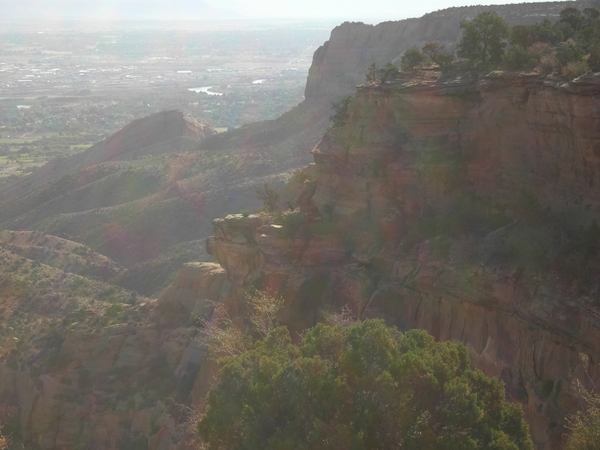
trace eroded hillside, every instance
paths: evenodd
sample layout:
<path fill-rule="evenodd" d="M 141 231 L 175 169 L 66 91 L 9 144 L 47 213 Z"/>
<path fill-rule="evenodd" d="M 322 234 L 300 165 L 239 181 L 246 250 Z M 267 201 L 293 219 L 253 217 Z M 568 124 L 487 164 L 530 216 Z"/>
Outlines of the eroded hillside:
<path fill-rule="evenodd" d="M 0 357 L 0 416 L 16 441 L 41 448 L 184 448 L 187 406 L 199 407 L 215 369 L 197 335 L 203 319 L 210 319 L 214 302 L 224 301 L 232 316 L 242 315 L 248 288 L 269 288 L 287 299 L 279 320 L 297 333 L 345 306 L 356 317 L 382 317 L 401 328 L 425 328 L 437 338 L 465 342 L 477 367 L 504 380 L 510 397 L 523 404 L 538 448 L 558 448 L 566 414 L 574 405 L 567 388 L 571 380 L 583 377 L 580 352 L 592 360 L 591 377 L 599 381 L 598 243 L 598 123 L 596 102 L 600 84 L 594 76 L 568 83 L 527 74 L 494 73 L 484 77 L 472 74 L 443 78 L 432 69 L 393 84 L 361 86 L 344 126 L 328 129 L 331 99 L 353 91 L 372 62 L 382 65 L 397 58 L 407 48 L 431 40 L 451 43 L 457 36 L 460 19 L 474 16 L 482 7 L 448 9 L 419 19 L 378 25 L 345 24 L 335 29 L 329 42 L 316 53 L 307 86 L 307 100 L 275 121 L 253 124 L 219 136 L 179 115 L 168 130 L 143 121 L 76 157 L 56 162 L 5 190 L 0 201 L 0 224 L 2 231 L 2 353 Z M 183 262 L 207 259 L 203 246 L 214 218 L 260 206 L 254 188 L 267 181 L 278 187 L 291 178 L 299 190 L 296 201 L 279 205 L 286 213 L 231 215 L 217 220 L 206 250 L 223 265 L 186 263 L 175 277 Z M 537 21 L 548 4 L 524 5 L 510 23 Z M 156 296 L 175 278 L 156 303 L 142 296 Z M 551 17 L 565 6 L 558 2 L 549 9 Z M 314 158 L 316 166 L 291 175 Z"/>
<path fill-rule="evenodd" d="M 77 155 L 49 164 L 35 173 L 5 188 L 0 201 L 0 223 L 3 229 L 38 231 L 82 243 L 117 261 L 129 270 L 120 274 L 117 283 L 146 295 L 159 295 L 184 262 L 205 259 L 202 242 L 210 233 L 210 221 L 216 216 L 258 207 L 260 203 L 254 194 L 254 187 L 265 181 L 281 184 L 289 178 L 289 172 L 308 163 L 310 150 L 326 127 L 328 107 L 304 104 L 275 121 L 244 127 L 233 133 L 208 139 L 215 131 L 175 111 L 155 115 L 133 123 L 105 141 Z"/>
<path fill-rule="evenodd" d="M 579 356 L 589 357 L 591 379 L 600 382 L 600 304 L 598 299 L 600 230 L 596 224 L 600 183 L 596 97 L 600 91 L 598 76 L 592 76 L 567 84 L 537 75 L 495 72 L 482 77 L 470 72 L 444 78 L 434 71 L 424 71 L 393 83 L 360 86 L 344 126 L 331 128 L 312 152 L 316 163 L 316 179 L 306 181 L 298 197 L 299 210 L 272 216 L 231 216 L 215 221 L 215 235 L 207 241 L 207 249 L 226 270 L 232 288 L 226 303 L 233 313 L 243 312 L 246 292 L 252 288 L 269 289 L 287 299 L 279 320 L 299 332 L 345 307 L 357 318 L 379 317 L 401 329 L 424 328 L 438 339 L 465 343 L 475 366 L 504 380 L 509 398 L 523 405 L 537 449 L 559 449 L 567 413 L 576 407 L 568 386 L 576 378 L 589 383 Z"/>

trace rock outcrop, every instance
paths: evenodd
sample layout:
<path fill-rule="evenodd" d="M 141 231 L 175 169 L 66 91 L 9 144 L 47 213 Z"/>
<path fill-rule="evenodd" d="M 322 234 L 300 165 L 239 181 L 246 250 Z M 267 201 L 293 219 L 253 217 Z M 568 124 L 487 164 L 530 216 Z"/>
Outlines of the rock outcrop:
<path fill-rule="evenodd" d="M 224 297 L 223 293 L 228 289 L 228 284 L 226 281 L 226 272 L 219 266 L 213 263 L 186 263 L 182 267 L 173 282 L 157 300 L 159 306 L 181 307 L 194 316 L 201 317 L 207 316 L 214 305 L 212 304 Z"/>
<path fill-rule="evenodd" d="M 53 449 L 87 448 L 91 449 L 146 448 L 152 450 L 173 448 L 185 432 L 176 422 L 186 412 L 178 409 L 176 404 L 189 404 L 200 367 L 204 360 L 205 348 L 198 336 L 195 321 L 199 318 L 210 318 L 215 304 L 222 300 L 227 291 L 227 283 L 224 270 L 215 263 L 185 264 L 168 290 L 157 301 L 124 307 L 128 320 L 108 326 L 92 328 L 83 321 L 68 326 L 56 353 L 43 352 L 30 359 L 19 362 L 14 352 L 0 360 L 0 420 L 6 433 L 21 440 L 26 448 Z"/>
<path fill-rule="evenodd" d="M 526 3 L 507 5 L 481 5 L 465 7 L 454 7 L 427 14 L 419 18 L 396 21 L 384 22 L 374 26 L 361 23 L 345 23 L 333 29 L 330 39 L 315 52 L 304 95 L 308 99 L 329 98 L 352 94 L 356 86 L 364 81 L 367 69 L 373 62 L 381 68 L 391 61 L 398 65 L 404 51 L 411 48 L 421 48 L 426 42 L 435 42 L 446 44 L 450 50 L 460 38 L 460 21 L 471 19 L 481 12 L 488 10 L 495 11 L 511 25 L 536 23 L 545 18 L 555 21 L 562 9 L 574 6 L 581 9 L 588 7 L 598 8 L 600 3 L 595 0 L 585 0 L 574 2 L 558 2 Z"/>
<path fill-rule="evenodd" d="M 78 242 L 116 261 L 125 269 L 117 281 L 120 285 L 152 297 L 159 295 L 184 262 L 205 260 L 202 241 L 211 234 L 213 218 L 247 209 L 251 210 L 261 205 L 254 188 L 266 182 L 277 188 L 290 179 L 291 172 L 310 163 L 310 152 L 328 125 L 329 104 L 312 101 L 303 103 L 276 120 L 248 125 L 227 133 L 211 136 L 199 142 L 202 132 L 209 136 L 213 131 L 176 112 L 150 117 L 134 123 L 104 142 L 78 155 L 54 162 L 3 190 L 0 199 L 0 228 L 11 230 L 34 230 Z"/>
<path fill-rule="evenodd" d="M 566 287 L 559 273 L 526 271 L 512 260 L 498 256 L 503 243 L 514 229 L 527 229 L 517 211 L 494 211 L 497 205 L 511 205 L 522 191 L 554 211 L 567 211 L 572 220 L 583 215 L 589 220 L 600 215 L 600 159 L 596 150 L 600 143 L 600 117 L 597 106 L 600 78 L 593 76 L 565 84 L 529 74 L 493 73 L 483 78 L 469 74 L 443 80 L 437 72 L 427 71 L 393 84 L 360 86 L 345 126 L 330 129 L 312 152 L 317 166 L 317 180 L 307 183 L 299 200 L 303 210 L 278 216 L 231 216 L 215 221 L 215 235 L 207 240 L 206 248 L 226 270 L 232 286 L 227 303 L 235 313 L 239 294 L 250 285 L 276 290 L 286 301 L 279 319 L 297 332 L 345 306 L 358 318 L 379 317 L 401 329 L 424 328 L 438 339 L 464 343 L 468 347 L 474 366 L 505 381 L 508 397 L 522 404 L 537 449 L 560 449 L 566 414 L 576 407 L 568 386 L 576 378 L 600 381 L 600 304 L 594 289 L 583 295 Z M 447 243 L 442 236 L 421 237 L 428 216 L 450 210 L 453 223 L 461 213 L 451 209 L 471 195 L 482 198 L 488 215 L 500 214 L 507 220 L 483 231 L 459 228 Z M 591 362 L 587 376 L 580 358 L 583 353 Z"/>

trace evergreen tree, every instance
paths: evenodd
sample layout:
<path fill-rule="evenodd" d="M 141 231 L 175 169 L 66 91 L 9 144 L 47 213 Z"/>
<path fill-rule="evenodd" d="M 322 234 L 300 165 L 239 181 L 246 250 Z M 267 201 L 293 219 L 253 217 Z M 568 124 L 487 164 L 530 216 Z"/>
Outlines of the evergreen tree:
<path fill-rule="evenodd" d="M 208 395 L 206 413 L 198 423 L 199 433 L 210 449 L 324 449 L 381 449 L 392 448 L 440 450 L 525 450 L 533 449 L 521 408 L 506 401 L 502 383 L 470 368 L 468 353 L 464 346 L 437 342 L 424 331 L 413 330 L 403 334 L 394 328 L 386 327 L 382 321 L 370 320 L 347 327 L 319 325 L 309 331 L 298 345 L 294 345 L 286 328 L 276 328 L 246 354 L 225 359 L 216 384 Z"/>
<path fill-rule="evenodd" d="M 476 16 L 472 21 L 461 21 L 460 26 L 463 30 L 463 36 L 461 41 L 458 45 L 458 56 L 469 60 L 472 65 L 484 68 L 496 65 L 500 63 L 506 46 L 506 41 L 509 35 L 509 28 L 507 24 L 497 13 L 490 11 L 484 11 Z"/>

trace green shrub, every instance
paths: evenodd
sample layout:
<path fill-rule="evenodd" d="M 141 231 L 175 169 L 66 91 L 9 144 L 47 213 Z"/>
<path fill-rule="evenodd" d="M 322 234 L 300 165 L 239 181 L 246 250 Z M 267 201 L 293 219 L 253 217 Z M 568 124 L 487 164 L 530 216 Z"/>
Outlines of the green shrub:
<path fill-rule="evenodd" d="M 338 101 L 332 103 L 333 114 L 329 118 L 332 123 L 332 127 L 340 127 L 346 124 L 348 116 L 350 106 L 355 98 L 349 95 L 344 97 Z"/>
<path fill-rule="evenodd" d="M 106 316 L 111 317 L 116 317 L 125 311 L 123 305 L 117 303 L 113 303 L 115 304 L 112 304 L 106 309 L 105 314 Z"/>
<path fill-rule="evenodd" d="M 467 349 L 461 345 L 437 342 L 423 330 L 413 330 L 403 334 L 394 328 L 386 327 L 382 321 L 369 320 L 347 327 L 318 325 L 305 334 L 298 345 L 293 345 L 288 330 L 283 327 L 273 330 L 251 350 L 241 355 L 224 359 L 215 387 L 208 394 L 206 412 L 198 424 L 198 432 L 210 449 L 341 449 L 379 449 L 400 448 L 437 450 L 448 449 L 511 449 L 528 450 L 533 448 L 521 407 L 505 400 L 504 388 L 501 382 L 471 369 Z"/>
<path fill-rule="evenodd" d="M 524 48 L 519 45 L 513 45 L 504 56 L 503 63 L 504 67 L 511 70 L 533 69 L 537 64 L 538 60 L 529 49 Z"/>
<path fill-rule="evenodd" d="M 446 72 L 451 67 L 455 60 L 455 57 L 453 53 L 445 51 L 445 45 L 440 44 L 433 42 L 429 42 L 422 48 L 422 52 L 434 63 L 437 64 L 442 72 Z"/>
<path fill-rule="evenodd" d="M 542 23 L 527 25 L 516 25 L 511 28 L 510 33 L 510 46 L 517 45 L 527 48 L 537 43 L 545 43 L 555 45 L 564 40 L 562 31 L 556 27 L 546 18 Z"/>
<path fill-rule="evenodd" d="M 388 63 L 386 66 L 378 71 L 378 78 L 383 82 L 385 82 L 397 78 L 399 74 L 399 71 L 397 67 L 391 63 Z"/>
<path fill-rule="evenodd" d="M 589 68 L 592 72 L 600 72 L 600 43 L 591 46 L 589 56 L 587 61 Z"/>
<path fill-rule="evenodd" d="M 316 181 L 316 177 L 317 173 L 314 164 L 297 170 L 293 172 L 291 181 L 301 185 L 308 182 Z"/>
<path fill-rule="evenodd" d="M 600 439 L 600 394 L 592 390 L 586 389 L 578 380 L 575 384 L 575 396 L 583 406 L 582 410 L 569 418 L 569 427 L 571 430 L 571 434 L 568 438 L 566 443 L 565 450 L 597 450 Z"/>
<path fill-rule="evenodd" d="M 582 61 L 585 54 L 584 50 L 578 46 L 573 40 L 569 40 L 558 45 L 557 50 L 556 56 L 557 60 L 561 66 L 566 66 L 567 64 Z"/>
<path fill-rule="evenodd" d="M 381 82 L 385 82 L 393 79 L 398 77 L 399 71 L 397 67 L 391 63 L 389 63 L 384 67 L 379 70 L 374 62 L 368 67 L 366 75 L 366 81 L 373 81 L 380 80 Z"/>
<path fill-rule="evenodd" d="M 459 56 L 468 60 L 471 65 L 484 69 L 491 67 L 501 63 L 507 39 L 509 35 L 509 28 L 507 24 L 496 12 L 490 11 L 484 11 L 476 16 L 473 20 L 469 21 L 465 20 L 461 21 L 460 26 L 463 31 L 463 36 L 457 47 L 457 52 Z"/>
<path fill-rule="evenodd" d="M 286 237 L 293 238 L 306 220 L 304 215 L 301 211 L 297 210 L 295 211 L 288 211 L 280 213 L 275 219 L 276 222 L 282 225 L 282 231 Z"/>
<path fill-rule="evenodd" d="M 417 49 L 413 48 L 414 49 L 409 49 L 405 51 L 401 59 L 400 66 L 402 70 L 411 70 L 419 66 L 423 65 L 426 61 L 426 56 L 422 52 Z"/>

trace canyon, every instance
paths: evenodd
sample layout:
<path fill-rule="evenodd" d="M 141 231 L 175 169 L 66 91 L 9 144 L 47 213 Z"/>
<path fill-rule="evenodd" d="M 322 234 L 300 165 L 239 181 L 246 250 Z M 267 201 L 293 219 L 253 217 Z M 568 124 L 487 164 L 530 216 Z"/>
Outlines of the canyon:
<path fill-rule="evenodd" d="M 54 293 L 24 296 L 15 277 L 3 295 L 3 315 L 32 314 L 24 332 L 39 335 L 40 346 L 28 349 L 6 323 L 0 348 L 0 418 L 6 432 L 32 448 L 130 448 L 170 450 L 193 448 L 193 425 L 218 366 L 207 356 L 201 330 L 220 304 L 238 324 L 245 321 L 248 293 L 257 288 L 285 299 L 277 320 L 296 336 L 319 321 L 329 321 L 341 311 L 354 319 L 380 318 L 400 329 L 423 328 L 437 339 L 466 344 L 474 367 L 505 381 L 508 398 L 522 405 L 537 449 L 561 449 L 566 415 L 578 408 L 569 386 L 577 378 L 589 387 L 600 382 L 600 315 L 597 244 L 600 184 L 600 76 L 589 75 L 570 82 L 537 73 L 492 72 L 484 75 L 469 71 L 443 75 L 435 70 L 414 71 L 389 82 L 363 82 L 368 65 L 397 61 L 404 50 L 434 40 L 452 45 L 458 37 L 460 20 L 476 15 L 483 6 L 445 10 L 412 20 L 371 25 L 346 23 L 333 30 L 330 40 L 316 52 L 307 82 L 306 101 L 276 120 L 248 125 L 221 135 L 174 110 L 139 121 L 85 152 L 51 164 L 3 191 L 0 224 L 0 253 L 3 270 L 13 270 L 19 262 L 29 274 L 39 266 L 52 275 Z M 494 7 L 513 24 L 538 21 L 542 13 L 553 19 L 569 2 Z M 282 192 L 282 199 L 275 213 L 250 213 L 260 206 L 254 188 L 268 181 Z M 329 127 L 330 101 L 347 94 L 355 95 L 343 126 Z M 581 1 L 578 7 L 597 6 L 595 2 Z"/>
<path fill-rule="evenodd" d="M 598 216 L 599 183 L 597 146 L 600 142 L 597 106 L 599 76 L 592 76 L 567 84 L 542 78 L 537 74 L 495 72 L 482 77 L 472 74 L 442 78 L 438 72 L 423 71 L 392 83 L 360 85 L 344 126 L 330 129 L 313 151 L 316 179 L 305 183 L 299 193 L 299 211 L 275 215 L 232 215 L 215 221 L 215 234 L 207 240 L 207 250 L 225 269 L 232 288 L 225 303 L 232 312 L 243 311 L 246 292 L 254 286 L 273 292 L 287 300 L 278 319 L 297 333 L 345 307 L 356 319 L 380 318 L 402 330 L 421 327 L 438 339 L 466 344 L 474 367 L 505 381 L 508 398 L 522 404 L 537 449 L 559 449 L 566 414 L 577 406 L 568 386 L 577 378 L 591 385 L 599 382 L 600 305 L 597 299 L 597 284 L 585 294 L 574 292 L 555 271 L 534 272 L 501 255 L 512 230 L 524 226 L 514 202 L 525 189 L 554 211 L 567 211 L 571 220 L 576 221 L 576 211 L 585 211 L 587 221 Z M 432 211 L 440 213 L 467 194 L 481 196 L 488 209 L 500 204 L 515 211 L 497 211 L 507 215 L 506 222 L 478 230 L 461 230 L 450 239 L 445 253 L 435 242 L 443 236 L 411 239 L 411 227 L 425 226 L 418 220 Z M 434 148 L 435 158 L 425 163 L 422 157 Z M 588 369 L 580 359 L 583 354 L 591 361 Z"/>

